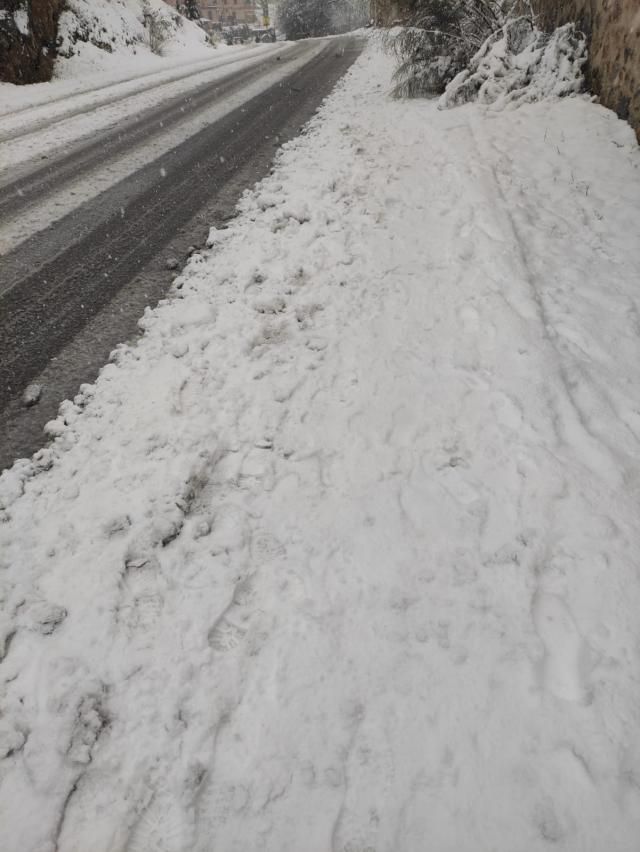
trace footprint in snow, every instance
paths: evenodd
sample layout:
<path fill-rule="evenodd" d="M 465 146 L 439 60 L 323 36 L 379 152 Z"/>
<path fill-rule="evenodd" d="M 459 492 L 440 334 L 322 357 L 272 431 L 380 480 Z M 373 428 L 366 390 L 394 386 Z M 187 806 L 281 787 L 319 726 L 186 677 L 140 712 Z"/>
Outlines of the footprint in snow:
<path fill-rule="evenodd" d="M 164 607 L 164 593 L 166 589 L 166 582 L 161 572 L 159 560 L 152 554 L 147 557 L 127 561 L 121 584 L 121 598 L 117 614 L 117 621 L 124 626 L 131 639 L 136 635 L 144 635 L 156 624 Z"/>
<path fill-rule="evenodd" d="M 480 322 L 480 317 L 478 311 L 472 306 L 467 304 L 461 307 L 458 312 L 459 319 L 463 326 L 464 330 L 468 333 L 476 332 L 479 330 Z"/>
<path fill-rule="evenodd" d="M 87 764 L 91 762 L 93 749 L 102 733 L 109 724 L 109 716 L 103 704 L 103 695 L 87 695 L 81 701 L 78 706 L 71 736 L 66 754 L 68 760 L 77 764 Z"/>
<path fill-rule="evenodd" d="M 350 852 L 366 852 L 381 847 L 388 848 L 391 829 L 387 806 L 395 774 L 393 755 L 384 727 L 374 724 L 368 725 L 366 721 L 358 729 L 345 767 L 346 783 L 344 799 L 333 830 L 333 848 Z"/>
<path fill-rule="evenodd" d="M 550 844 L 554 844 L 558 843 L 564 839 L 565 833 L 556 812 L 553 801 L 550 797 L 545 797 L 535 805 L 533 816 L 533 821 L 536 828 L 543 840 Z"/>
<path fill-rule="evenodd" d="M 276 537 L 267 532 L 260 532 L 252 536 L 250 545 L 251 555 L 255 563 L 262 563 L 283 558 L 286 554 L 286 548 Z"/>
<path fill-rule="evenodd" d="M 176 803 L 162 797 L 154 797 L 149 805 L 142 814 L 135 827 L 128 846 L 129 852 L 183 852 L 189 845 L 191 838 L 188 824 Z"/>
<path fill-rule="evenodd" d="M 557 595 L 537 591 L 533 601 L 533 619 L 536 630 L 545 648 L 545 653 L 541 663 L 541 683 L 543 688 L 558 698 L 566 701 L 584 702 L 586 698 L 584 674 L 586 668 L 588 649 L 578 631 L 572 615 L 563 599 Z"/>
<path fill-rule="evenodd" d="M 229 652 L 238 646 L 246 636 L 248 629 L 246 607 L 252 598 L 253 582 L 251 577 L 247 576 L 237 581 L 230 601 L 215 621 L 209 631 L 208 636 L 209 645 L 214 651 L 223 652 Z"/>
<path fill-rule="evenodd" d="M 210 630 L 208 638 L 210 646 L 214 651 L 223 652 L 227 652 L 232 650 L 238 646 L 246 634 L 246 630 L 225 617 Z"/>
<path fill-rule="evenodd" d="M 213 555 L 221 553 L 232 553 L 244 548 L 248 535 L 248 523 L 246 513 L 239 506 L 229 503 L 220 505 L 216 510 L 213 519 L 209 544 L 210 550 Z"/>
<path fill-rule="evenodd" d="M 491 404 L 491 407 L 498 422 L 507 429 L 511 431 L 517 431 L 522 428 L 523 416 L 523 411 L 518 401 L 511 397 L 500 392 L 494 394 Z"/>

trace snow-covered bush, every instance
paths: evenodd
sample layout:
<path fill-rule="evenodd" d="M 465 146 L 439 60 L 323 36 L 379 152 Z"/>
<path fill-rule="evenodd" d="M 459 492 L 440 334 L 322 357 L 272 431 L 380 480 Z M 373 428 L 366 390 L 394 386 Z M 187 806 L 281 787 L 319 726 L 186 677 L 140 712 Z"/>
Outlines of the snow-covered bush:
<path fill-rule="evenodd" d="M 160 0 L 69 0 L 65 0 L 65 6 L 59 20 L 55 74 L 58 78 L 78 76 L 117 65 L 133 56 L 153 53 L 172 54 L 182 51 L 198 51 L 207 50 L 206 34 L 198 25 L 180 16 L 175 9 Z"/>
<path fill-rule="evenodd" d="M 461 71 L 449 84 L 439 103 L 440 108 L 448 108 L 473 100 L 488 104 L 504 105 L 515 102 L 534 101 L 549 96 L 563 96 L 580 91 L 584 84 L 583 68 L 587 60 L 586 38 L 571 23 L 559 28 L 550 36 L 540 31 L 527 18 L 518 18 L 508 22 L 498 31 L 490 36 L 471 60 L 469 67 Z"/>
<path fill-rule="evenodd" d="M 398 56 L 399 66 L 394 76 L 395 87 L 393 92 L 396 97 L 413 97 L 441 94 L 449 82 L 464 68 L 490 35 L 501 28 L 517 6 L 522 4 L 522 0 L 416 0 L 408 26 L 391 30 L 387 38 L 388 47 Z"/>
<path fill-rule="evenodd" d="M 187 19 L 196 21 L 200 19 L 201 15 L 198 3 L 198 0 L 183 0 L 183 2 L 177 4 L 178 11 L 186 17 Z"/>
<path fill-rule="evenodd" d="M 152 8 L 148 0 L 143 0 L 143 21 L 145 29 L 148 34 L 149 46 L 153 54 L 161 55 L 164 47 L 170 35 L 172 27 L 171 21 L 158 10 Z"/>
<path fill-rule="evenodd" d="M 58 57 L 68 59 L 75 55 L 79 50 L 78 45 L 89 44 L 102 51 L 109 53 L 113 52 L 117 37 L 88 4 L 70 4 L 65 7 L 60 19 L 56 52 Z M 135 33 L 127 33 L 122 41 L 128 46 L 136 43 L 138 39 Z"/>

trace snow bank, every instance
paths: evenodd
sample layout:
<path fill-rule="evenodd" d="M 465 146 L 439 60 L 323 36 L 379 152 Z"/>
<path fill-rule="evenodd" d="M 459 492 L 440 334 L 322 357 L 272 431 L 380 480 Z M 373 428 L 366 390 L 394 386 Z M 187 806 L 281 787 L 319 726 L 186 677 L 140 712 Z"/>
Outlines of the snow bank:
<path fill-rule="evenodd" d="M 177 14 L 175 10 L 160 0 L 111 0 L 107 2 L 92 0 L 69 0 L 60 18 L 58 31 L 59 45 L 54 74 L 56 78 L 67 78 L 122 67 L 123 61 L 138 69 L 145 60 L 151 65 L 159 64 L 159 57 L 180 54 L 193 58 L 211 53 L 206 34 L 199 26 Z"/>
<path fill-rule="evenodd" d="M 472 60 L 469 67 L 458 74 L 447 86 L 439 101 L 440 108 L 450 108 L 474 100 L 500 108 L 512 103 L 533 102 L 552 96 L 560 97 L 579 92 L 584 86 L 583 68 L 587 60 L 586 38 L 577 31 L 574 24 L 568 24 L 558 29 L 550 36 L 535 28 L 527 18 L 518 18 L 507 23 L 501 30 L 490 36 Z"/>

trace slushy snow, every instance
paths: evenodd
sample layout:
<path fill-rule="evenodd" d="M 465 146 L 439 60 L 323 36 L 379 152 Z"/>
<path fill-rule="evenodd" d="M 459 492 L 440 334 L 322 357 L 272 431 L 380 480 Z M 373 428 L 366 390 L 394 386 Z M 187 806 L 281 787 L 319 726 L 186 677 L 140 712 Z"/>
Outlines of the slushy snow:
<path fill-rule="evenodd" d="M 552 99 L 497 113 L 475 103 L 442 113 L 435 102 L 397 102 L 388 97 L 392 61 L 371 44 L 300 138 L 286 146 L 272 175 L 244 198 L 238 218 L 210 236 L 210 248 L 192 257 L 169 300 L 145 314 L 141 341 L 115 351 L 112 363 L 48 427 L 54 443 L 0 477 L 0 820 L 3 852 L 206 852 L 424 852 L 537 852 L 541 850 L 636 852 L 640 835 L 640 517 L 640 298 L 639 291 L 640 156 L 630 127 L 586 98 Z"/>

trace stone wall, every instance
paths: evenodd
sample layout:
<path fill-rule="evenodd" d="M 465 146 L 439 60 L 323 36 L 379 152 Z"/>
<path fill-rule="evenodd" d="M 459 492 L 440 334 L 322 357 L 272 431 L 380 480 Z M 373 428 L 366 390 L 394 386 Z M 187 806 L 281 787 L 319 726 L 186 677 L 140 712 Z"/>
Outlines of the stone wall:
<path fill-rule="evenodd" d="M 640 0 L 534 0 L 534 5 L 540 16 L 542 26 L 549 29 L 569 21 L 576 21 L 590 39 L 589 88 L 598 95 L 604 105 L 614 110 L 623 118 L 628 120 L 636 130 L 640 142 Z"/>
<path fill-rule="evenodd" d="M 51 78 L 55 53 L 58 19 L 65 0 L 0 0 L 0 81 L 22 84 L 46 81 Z"/>

